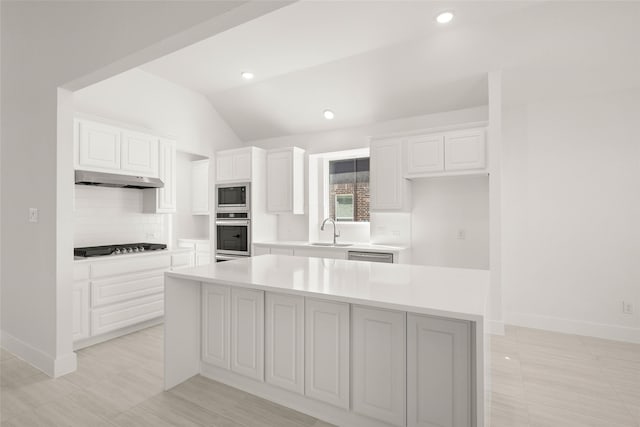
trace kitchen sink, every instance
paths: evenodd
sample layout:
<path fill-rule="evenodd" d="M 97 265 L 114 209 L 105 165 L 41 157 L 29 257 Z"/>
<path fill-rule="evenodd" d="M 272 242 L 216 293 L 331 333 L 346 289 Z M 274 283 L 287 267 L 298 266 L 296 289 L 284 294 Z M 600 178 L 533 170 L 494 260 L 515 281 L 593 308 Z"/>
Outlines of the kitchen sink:
<path fill-rule="evenodd" d="M 333 247 L 346 247 L 353 246 L 353 244 L 351 243 L 338 243 L 334 244 L 330 242 L 312 242 L 311 245 L 314 246 Z"/>

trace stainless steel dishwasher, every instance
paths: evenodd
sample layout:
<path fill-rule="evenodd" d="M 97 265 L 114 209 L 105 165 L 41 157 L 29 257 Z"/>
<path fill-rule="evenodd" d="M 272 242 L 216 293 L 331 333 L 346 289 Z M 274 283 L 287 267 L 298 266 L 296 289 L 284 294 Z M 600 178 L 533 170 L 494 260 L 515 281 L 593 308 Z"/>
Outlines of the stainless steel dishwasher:
<path fill-rule="evenodd" d="M 348 251 L 348 260 L 366 261 L 373 262 L 389 263 L 393 263 L 393 253 L 372 252 L 368 252 Z"/>

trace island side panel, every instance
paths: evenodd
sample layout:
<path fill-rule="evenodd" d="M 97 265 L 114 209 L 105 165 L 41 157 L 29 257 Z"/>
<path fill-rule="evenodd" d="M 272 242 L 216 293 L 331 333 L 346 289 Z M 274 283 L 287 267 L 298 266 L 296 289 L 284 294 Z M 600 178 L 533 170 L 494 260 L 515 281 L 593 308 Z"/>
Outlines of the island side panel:
<path fill-rule="evenodd" d="M 164 355 L 165 363 L 164 390 L 167 390 L 200 373 L 201 347 L 201 285 L 199 281 L 180 279 L 165 275 Z"/>

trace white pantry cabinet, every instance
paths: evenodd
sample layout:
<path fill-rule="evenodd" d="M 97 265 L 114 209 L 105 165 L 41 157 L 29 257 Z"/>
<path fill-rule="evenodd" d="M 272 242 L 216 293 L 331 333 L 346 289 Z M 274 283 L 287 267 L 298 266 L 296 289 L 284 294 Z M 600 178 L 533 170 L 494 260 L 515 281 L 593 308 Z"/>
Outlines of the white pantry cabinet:
<path fill-rule="evenodd" d="M 407 426 L 412 427 L 469 427 L 471 423 L 471 337 L 470 322 L 418 315 L 409 313 L 407 317 Z"/>
<path fill-rule="evenodd" d="M 176 210 L 176 140 L 160 139 L 158 147 L 158 176 L 164 184 L 164 188 L 150 189 L 144 190 L 144 211 L 150 213 L 174 213 Z"/>
<path fill-rule="evenodd" d="M 410 209 L 410 182 L 404 178 L 404 151 L 403 140 L 399 138 L 389 138 L 391 139 L 372 140 L 370 144 L 370 210 L 375 211 L 402 211 Z"/>
<path fill-rule="evenodd" d="M 122 132 L 121 153 L 121 168 L 123 173 L 147 176 L 158 176 L 158 137 L 144 133 L 125 130 Z"/>
<path fill-rule="evenodd" d="M 406 345 L 405 312 L 377 309 L 353 305 L 352 310 L 352 407 L 355 412 L 401 427 L 405 425 L 406 403 L 406 376 L 405 353 Z"/>
<path fill-rule="evenodd" d="M 204 160 L 193 161 L 191 164 L 191 180 L 192 202 L 192 215 L 209 215 L 209 159 Z"/>
<path fill-rule="evenodd" d="M 231 293 L 230 287 L 216 284 L 202 284 L 202 357 L 203 361 L 222 368 L 230 369 L 230 316 L 231 307 L 230 305 Z"/>
<path fill-rule="evenodd" d="M 305 315 L 305 395 L 312 398 L 344 408 L 349 408 L 349 351 L 350 341 L 349 330 L 350 326 L 349 311 L 349 304 L 306 298 Z"/>
<path fill-rule="evenodd" d="M 304 150 L 296 147 L 277 149 L 268 151 L 266 156 L 267 162 L 267 211 L 273 213 L 304 214 Z"/>
<path fill-rule="evenodd" d="M 272 384 L 300 394 L 304 394 L 304 297 L 267 292 L 265 296 L 265 381 Z"/>
<path fill-rule="evenodd" d="M 255 379 L 264 382 L 264 292 L 260 291 L 240 288 L 231 288 L 231 370 L 235 372 Z"/>
<path fill-rule="evenodd" d="M 220 151 L 216 153 L 216 182 L 249 181 L 252 179 L 252 159 L 253 147 L 246 147 L 244 148 Z"/>

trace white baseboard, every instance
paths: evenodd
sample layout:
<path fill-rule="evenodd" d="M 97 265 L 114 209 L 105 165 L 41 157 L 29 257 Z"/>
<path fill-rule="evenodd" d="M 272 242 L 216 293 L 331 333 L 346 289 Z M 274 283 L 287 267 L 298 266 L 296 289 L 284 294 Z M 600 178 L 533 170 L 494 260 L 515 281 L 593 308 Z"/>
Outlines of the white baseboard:
<path fill-rule="evenodd" d="M 77 367 L 77 359 L 74 351 L 56 358 L 49 355 L 4 331 L 0 331 L 0 343 L 3 348 L 51 377 L 58 377 L 75 371 Z"/>
<path fill-rule="evenodd" d="M 508 324 L 525 327 L 548 330 L 556 332 L 596 337 L 605 339 L 635 343 L 640 343 L 640 328 L 632 328 L 616 325 L 605 324 L 544 316 L 524 313 L 508 313 L 506 318 Z"/>

